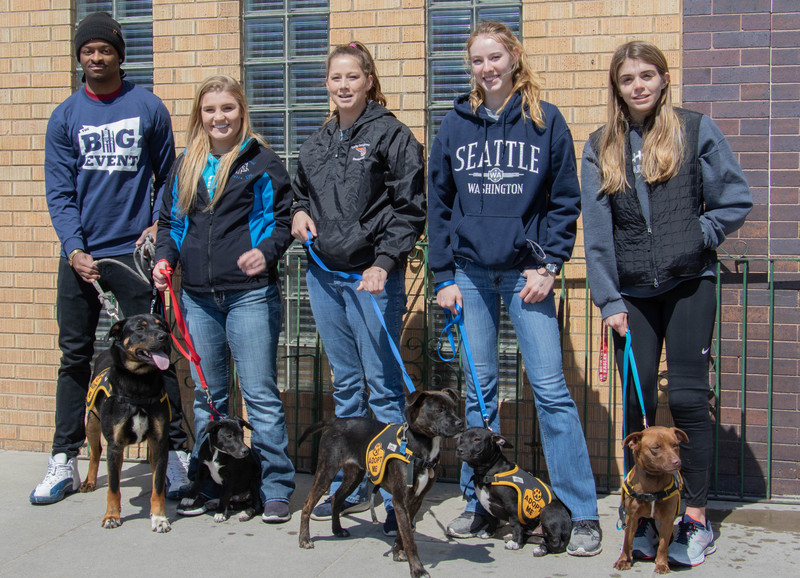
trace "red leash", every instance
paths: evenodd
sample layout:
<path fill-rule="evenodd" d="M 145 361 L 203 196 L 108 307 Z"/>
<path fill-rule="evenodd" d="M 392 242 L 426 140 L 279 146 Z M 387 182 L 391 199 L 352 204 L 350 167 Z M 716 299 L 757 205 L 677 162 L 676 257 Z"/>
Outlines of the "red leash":
<path fill-rule="evenodd" d="M 599 381 L 604 382 L 607 380 L 608 376 L 609 350 L 608 352 L 608 328 L 604 327 L 601 340 L 601 345 L 599 353 Z"/>
<path fill-rule="evenodd" d="M 201 359 L 192 343 L 188 329 L 186 325 L 179 306 L 177 297 L 172 285 L 171 278 L 173 271 L 168 265 L 165 269 L 165 274 L 167 287 L 174 300 L 173 310 L 175 314 L 176 322 L 178 329 L 182 336 L 186 344 L 186 349 L 183 348 L 175 336 L 175 334 L 171 332 L 172 339 L 176 346 L 183 356 L 193 363 L 199 376 L 200 383 L 206 395 L 208 404 L 211 410 L 211 421 L 214 421 L 214 413 L 221 419 L 224 417 L 215 407 L 200 364 Z M 162 290 L 161 295 L 165 319 L 166 317 L 166 307 L 167 299 L 165 294 Z"/>

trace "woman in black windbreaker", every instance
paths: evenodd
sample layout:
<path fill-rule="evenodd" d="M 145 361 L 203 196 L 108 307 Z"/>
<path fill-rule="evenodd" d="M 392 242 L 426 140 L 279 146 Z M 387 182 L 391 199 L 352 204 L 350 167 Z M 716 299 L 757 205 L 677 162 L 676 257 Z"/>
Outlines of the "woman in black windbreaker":
<path fill-rule="evenodd" d="M 227 415 L 231 354 L 234 360 L 252 434 L 252 448 L 259 459 L 262 473 L 261 498 L 264 504 L 263 522 L 282 523 L 291 519 L 288 503 L 294 488 L 294 469 L 287 452 L 288 440 L 283 407 L 277 386 L 277 348 L 281 322 L 281 302 L 277 279 L 277 263 L 291 242 L 290 227 L 291 186 L 289 176 L 280 158 L 253 132 L 242 86 L 230 76 L 213 76 L 203 82 L 197 92 L 189 122 L 186 151 L 177 159 L 164 189 L 153 279 L 158 290 L 166 287 L 167 268 L 181 264 L 181 305 L 216 410 Z M 212 417 L 196 369 L 192 368 L 195 381 L 194 424 L 197 437 L 190 471 L 194 470 L 205 427 Z M 176 511 L 182 515 L 198 515 L 206 511 L 206 495 L 182 500 Z"/>
<path fill-rule="evenodd" d="M 336 108 L 327 121 L 301 146 L 294 186 L 292 235 L 303 242 L 313 236 L 314 250 L 328 269 L 360 274 L 362 281 L 345 280 L 326 271 L 309 259 L 306 278 L 312 310 L 333 374 L 335 412 L 338 417 L 368 416 L 370 408 L 378 420 L 387 423 L 403 423 L 404 387 L 400 368 L 391 351 L 387 335 L 374 312 L 368 292 L 376 298 L 393 341 L 399 346 L 402 320 L 406 311 L 405 270 L 407 256 L 424 229 L 426 210 L 424 187 L 424 160 L 422 148 L 409 129 L 387 110 L 373 59 L 365 46 L 355 42 L 335 47 L 327 59 L 326 87 Z M 362 511 L 368 507 L 365 482 L 346 501 L 342 513 Z M 389 494 L 383 494 L 387 515 L 383 533 L 394 536 L 397 526 Z M 312 519 L 329 519 L 331 511 L 330 499 L 315 507 Z M 331 486 L 331 495 L 340 484 L 340 475 Z"/>

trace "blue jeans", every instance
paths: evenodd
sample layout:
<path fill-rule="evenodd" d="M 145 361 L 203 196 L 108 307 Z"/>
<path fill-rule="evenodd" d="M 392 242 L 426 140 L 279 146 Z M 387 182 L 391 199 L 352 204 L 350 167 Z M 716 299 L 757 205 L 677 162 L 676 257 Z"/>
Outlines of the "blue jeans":
<path fill-rule="evenodd" d="M 390 348 L 387 332 L 383 329 L 375 312 L 368 291 L 356 291 L 359 282 L 343 279 L 325 271 L 313 262 L 309 262 L 306 279 L 313 314 L 333 375 L 335 413 L 337 417 L 368 417 L 370 408 L 377 420 L 386 423 L 403 423 L 403 413 L 405 402 L 404 384 L 401 370 Z M 403 316 L 406 312 L 406 299 L 404 273 L 396 269 L 388 276 L 383 293 L 375 296 L 391 337 L 399 348 Z M 366 499 L 366 481 L 348 499 L 359 502 Z M 331 485 L 331 493 L 335 492 L 341 481 L 341 471 Z M 382 491 L 385 507 L 392 509 L 390 495 Z"/>
<path fill-rule="evenodd" d="M 544 453 L 554 491 L 571 512 L 573 520 L 598 519 L 596 490 L 585 440 L 576 407 L 567 388 L 563 374 L 559 331 L 552 292 L 544 301 L 533 304 L 524 303 L 518 294 L 525 286 L 525 279 L 518 270 L 491 270 L 458 258 L 456 265 L 455 282 L 462 294 L 464 324 L 492 429 L 495 433 L 500 431 L 498 408 L 498 358 L 497 341 L 501 297 L 505 305 L 515 330 L 535 400 Z M 474 385 L 469 371 L 465 371 L 466 381 L 466 427 L 484 426 Z M 463 463 L 460 482 L 468 502 L 467 511 L 483 512 L 470 481 L 473 474 L 472 468 Z"/>
<path fill-rule="evenodd" d="M 236 365 L 241 391 L 247 410 L 247 419 L 252 426 L 251 445 L 260 462 L 262 471 L 261 498 L 265 502 L 278 500 L 288 502 L 294 489 L 294 467 L 288 455 L 288 438 L 283 407 L 276 383 L 276 366 L 278 339 L 281 325 L 281 307 L 280 294 L 277 286 L 270 285 L 255 290 L 203 293 L 182 290 L 182 303 L 188 329 L 193 343 L 201 360 L 200 364 L 216 409 L 224 416 L 228 413 L 228 389 L 232 374 L 231 354 Z M 192 363 L 192 374 L 195 381 L 194 421 L 197 440 L 193 452 L 193 462 L 196 462 L 198 450 L 204 438 L 203 431 L 210 420 L 210 409 L 196 369 Z"/>

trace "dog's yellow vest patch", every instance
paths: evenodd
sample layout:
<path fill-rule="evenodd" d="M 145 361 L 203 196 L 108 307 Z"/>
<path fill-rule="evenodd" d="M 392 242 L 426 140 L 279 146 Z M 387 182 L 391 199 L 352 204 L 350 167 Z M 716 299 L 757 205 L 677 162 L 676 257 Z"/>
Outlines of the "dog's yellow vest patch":
<path fill-rule="evenodd" d="M 517 491 L 518 501 L 518 518 L 522 524 L 526 525 L 539 516 L 544 507 L 551 503 L 553 498 L 551 488 L 542 481 L 515 465 L 513 469 L 493 476 L 492 485 L 503 485 L 512 487 Z"/>
<path fill-rule="evenodd" d="M 112 387 L 109 380 L 109 376 L 110 368 L 106 368 L 96 375 L 90 385 L 87 393 L 86 402 L 87 410 L 91 411 L 94 407 L 97 397 L 99 391 L 103 391 L 107 397 L 111 396 Z"/>
<path fill-rule="evenodd" d="M 390 459 L 399 459 L 408 464 L 414 453 L 405 447 L 401 440 L 403 425 L 389 424 L 368 444 L 366 455 L 367 471 L 371 482 L 376 485 L 380 484 L 384 476 L 386 464 Z"/>

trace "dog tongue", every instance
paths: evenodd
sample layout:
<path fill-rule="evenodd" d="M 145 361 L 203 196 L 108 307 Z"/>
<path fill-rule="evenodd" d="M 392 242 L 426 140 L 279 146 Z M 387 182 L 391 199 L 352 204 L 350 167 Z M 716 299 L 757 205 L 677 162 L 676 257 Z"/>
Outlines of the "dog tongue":
<path fill-rule="evenodd" d="M 160 370 L 166 370 L 169 366 L 170 361 L 168 356 L 163 353 L 159 352 L 155 352 L 151 353 L 153 361 Z"/>

